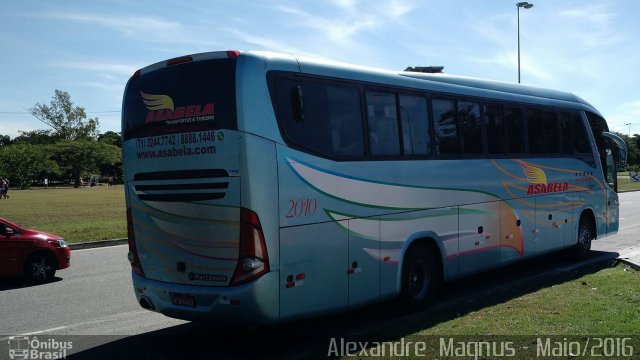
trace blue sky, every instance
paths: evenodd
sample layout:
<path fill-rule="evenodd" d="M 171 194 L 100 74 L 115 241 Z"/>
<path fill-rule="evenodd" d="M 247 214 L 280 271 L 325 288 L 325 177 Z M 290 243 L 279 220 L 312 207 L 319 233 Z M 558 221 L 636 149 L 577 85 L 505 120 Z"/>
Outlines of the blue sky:
<path fill-rule="evenodd" d="M 222 50 L 265 50 L 317 56 L 367 66 L 401 70 L 409 66 L 443 65 L 446 73 L 517 83 L 517 1 L 495 0 L 326 0 L 181 1 L 176 0 L 130 1 L 42 1 L 4 1 L 0 18 L 0 134 L 18 136 L 18 130 L 47 129 L 44 125 L 25 111 L 37 103 L 49 103 L 56 89 L 68 91 L 75 104 L 86 108 L 89 116 L 99 118 L 101 132 L 119 131 L 122 94 L 127 80 L 135 70 L 158 61 L 186 54 Z M 591 103 L 606 117 L 612 130 L 627 133 L 631 122 L 631 133 L 640 133 L 640 42 L 637 38 L 640 33 L 637 17 L 640 13 L 640 2 L 635 0 L 532 0 L 534 8 L 520 11 L 522 84 L 573 92 Z"/>

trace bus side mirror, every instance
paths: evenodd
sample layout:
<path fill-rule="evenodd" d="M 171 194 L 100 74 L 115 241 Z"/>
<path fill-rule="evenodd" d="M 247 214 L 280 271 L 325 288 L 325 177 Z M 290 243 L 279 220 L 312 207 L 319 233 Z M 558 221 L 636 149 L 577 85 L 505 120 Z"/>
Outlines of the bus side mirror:
<path fill-rule="evenodd" d="M 619 152 L 619 163 L 621 167 L 626 167 L 627 163 L 628 154 L 628 150 L 625 141 L 617 135 L 609 132 L 602 132 L 603 136 L 610 139 L 615 143 L 618 148 Z"/>
<path fill-rule="evenodd" d="M 616 168 L 615 160 L 611 149 L 607 149 L 606 159 L 606 163 L 607 171 L 607 178 L 606 180 L 609 186 L 617 192 L 617 175 L 615 170 Z"/>

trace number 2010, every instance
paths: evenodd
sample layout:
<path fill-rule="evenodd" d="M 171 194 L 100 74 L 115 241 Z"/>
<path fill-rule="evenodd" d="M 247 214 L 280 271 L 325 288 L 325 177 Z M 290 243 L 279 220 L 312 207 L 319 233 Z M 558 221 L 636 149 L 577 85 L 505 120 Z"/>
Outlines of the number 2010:
<path fill-rule="evenodd" d="M 317 209 L 317 200 L 312 198 L 313 199 L 304 199 L 290 200 L 288 201 L 289 209 L 287 213 L 286 218 L 297 218 L 297 217 L 314 215 Z"/>

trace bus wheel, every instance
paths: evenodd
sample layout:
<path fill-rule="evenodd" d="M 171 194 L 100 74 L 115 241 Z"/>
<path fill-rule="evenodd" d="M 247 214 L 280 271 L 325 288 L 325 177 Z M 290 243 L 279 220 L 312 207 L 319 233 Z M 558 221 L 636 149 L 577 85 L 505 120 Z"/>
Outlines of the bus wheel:
<path fill-rule="evenodd" d="M 401 299 L 404 308 L 410 310 L 421 307 L 429 303 L 434 297 L 442 281 L 440 268 L 432 251 L 425 245 L 420 244 L 410 249 L 405 258 L 403 263 L 402 276 Z"/>
<path fill-rule="evenodd" d="M 594 233 L 593 228 L 590 222 L 583 218 L 580 221 L 578 231 L 578 240 L 575 246 L 574 250 L 574 254 L 575 258 L 580 259 L 584 259 L 590 257 L 591 245 L 592 241 L 595 237 Z"/>

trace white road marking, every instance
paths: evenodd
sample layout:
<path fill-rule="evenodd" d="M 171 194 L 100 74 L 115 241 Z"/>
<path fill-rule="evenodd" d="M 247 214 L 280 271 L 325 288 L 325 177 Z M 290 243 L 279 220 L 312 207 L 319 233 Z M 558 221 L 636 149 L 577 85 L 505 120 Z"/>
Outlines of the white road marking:
<path fill-rule="evenodd" d="M 23 333 L 17 336 L 29 336 L 41 334 L 48 333 L 55 331 L 91 325 L 108 322 L 116 320 L 120 320 L 122 318 L 128 318 L 134 316 L 134 315 L 147 314 L 150 312 L 142 309 L 140 310 L 131 311 L 113 315 L 94 320 L 83 322 L 62 326 L 42 330 L 27 332 Z M 0 341 L 3 341 L 9 339 L 9 337 L 2 337 Z"/>

